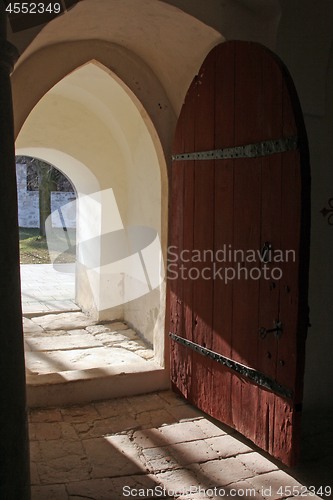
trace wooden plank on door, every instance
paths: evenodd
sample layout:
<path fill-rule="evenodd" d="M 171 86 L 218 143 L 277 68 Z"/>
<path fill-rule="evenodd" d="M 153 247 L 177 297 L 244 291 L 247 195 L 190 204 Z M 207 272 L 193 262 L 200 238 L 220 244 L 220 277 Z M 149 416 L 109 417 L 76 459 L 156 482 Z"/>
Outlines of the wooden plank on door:
<path fill-rule="evenodd" d="M 212 345 L 213 301 L 213 280 L 206 280 L 207 272 L 203 269 L 212 267 L 212 263 L 205 261 L 205 252 L 214 250 L 214 161 L 195 161 L 194 203 L 194 249 L 198 251 L 201 261 L 191 263 L 194 275 L 188 277 L 193 281 L 193 338 L 196 343 L 210 349 Z M 215 54 L 213 50 L 206 59 L 204 64 L 199 71 L 197 81 L 197 93 L 195 127 L 195 151 L 206 151 L 214 148 L 215 80 Z M 195 352 L 193 352 L 193 365 L 194 377 L 192 397 L 198 406 L 208 412 L 211 408 L 211 394 L 212 360 Z"/>
<path fill-rule="evenodd" d="M 185 166 L 184 173 L 184 217 L 183 240 L 183 248 L 186 252 L 186 261 L 192 256 L 194 233 L 194 196 L 195 174 L 195 161 L 188 161 Z M 195 112 L 197 93 L 197 78 L 192 83 L 186 98 L 189 105 L 186 107 L 184 115 L 184 128 L 186 131 L 184 138 L 184 153 L 193 152 L 195 147 Z M 183 313 L 184 317 L 182 337 L 193 340 L 193 284 L 192 280 L 187 279 L 183 281 Z M 187 385 L 188 395 L 192 394 L 193 374 L 193 350 L 187 349 L 186 357 L 187 369 L 187 376 L 188 380 Z"/>
<path fill-rule="evenodd" d="M 261 234 L 260 249 L 268 242 L 271 249 L 271 254 L 267 256 L 273 258 L 275 250 L 280 250 L 281 244 L 281 180 L 282 154 L 276 154 L 262 157 L 261 176 Z M 282 91 L 283 80 L 280 68 L 268 52 L 262 51 L 262 93 L 263 97 L 262 120 L 262 128 L 263 140 L 275 140 L 281 137 L 283 132 Z M 267 263 L 261 262 L 261 278 L 259 284 L 259 325 L 268 329 L 274 328 L 274 320 L 279 321 L 280 280 L 279 273 L 275 268 L 277 264 L 273 260 Z M 257 412 L 256 443 L 263 449 L 272 453 L 274 446 L 274 435 L 275 405 L 276 395 L 269 391 L 262 390 L 258 391 Z M 278 342 L 275 336 L 272 332 L 258 342 L 258 363 L 261 371 L 276 381 Z"/>
<path fill-rule="evenodd" d="M 233 289 L 233 318 L 232 359 L 254 369 L 258 368 L 258 321 L 259 299 L 259 283 L 257 271 L 252 273 L 253 268 L 257 267 L 258 263 L 247 261 L 247 251 L 257 251 L 260 247 L 261 187 L 261 158 L 235 159 L 234 176 L 234 242 L 233 251 L 240 251 L 237 255 L 237 275 L 234 280 Z M 257 90 L 261 88 L 262 78 L 262 55 L 252 43 L 240 46 L 236 46 L 235 59 L 235 144 L 244 145 L 260 142 L 262 135 L 262 117 L 263 99 L 262 94 Z M 234 425 L 241 433 L 245 434 L 254 441 L 256 434 L 258 387 L 247 380 L 233 376 L 232 395 L 232 408 Z M 251 408 L 246 419 L 244 413 L 244 408 Z"/>
<path fill-rule="evenodd" d="M 181 336 L 183 329 L 183 309 L 182 292 L 183 284 L 181 280 L 177 279 L 173 279 L 179 272 L 179 264 L 180 252 L 183 246 L 184 206 L 184 162 L 179 162 L 173 164 L 172 168 L 171 191 L 171 224 L 170 229 L 173 255 L 169 256 L 173 262 L 169 262 L 170 269 L 169 273 L 170 291 L 170 331 L 175 334 Z M 171 357 L 171 379 L 175 390 L 184 397 L 188 397 L 187 370 L 187 349 L 183 346 L 171 340 L 170 348 L 172 352 Z M 184 119 L 183 115 L 185 111 L 184 109 L 178 120 L 173 152 L 176 154 L 183 151 L 184 143 Z"/>
<path fill-rule="evenodd" d="M 294 135 L 298 136 L 299 146 L 297 150 L 287 152 L 283 154 L 282 174 L 281 214 L 283 227 L 281 234 L 281 247 L 284 257 L 284 261 L 281 265 L 283 275 L 281 279 L 280 306 L 280 316 L 283 320 L 283 333 L 278 345 L 277 381 L 292 388 L 294 392 L 293 401 L 276 397 L 276 406 L 274 455 L 291 467 L 299 461 L 301 426 L 301 405 L 303 394 L 303 382 L 305 355 L 305 343 L 307 331 L 307 311 L 309 248 L 310 220 L 310 179 L 307 142 L 305 128 L 301 111 L 294 86 L 286 70 L 283 84 L 283 136 L 288 137 Z"/>
<path fill-rule="evenodd" d="M 229 358 L 231 354 L 233 306 L 233 282 L 226 283 L 224 273 L 226 266 L 230 267 L 226 262 L 229 245 L 233 246 L 233 206 L 234 160 L 215 160 L 215 196 L 214 245 L 215 262 L 216 266 L 214 284 L 213 339 L 212 350 Z M 234 126 L 234 42 L 230 42 L 228 51 L 216 50 L 215 101 L 215 149 L 235 147 Z M 215 363 L 214 370 L 214 376 L 212 380 L 212 416 L 232 426 L 231 386 L 232 374 L 227 368 Z"/>

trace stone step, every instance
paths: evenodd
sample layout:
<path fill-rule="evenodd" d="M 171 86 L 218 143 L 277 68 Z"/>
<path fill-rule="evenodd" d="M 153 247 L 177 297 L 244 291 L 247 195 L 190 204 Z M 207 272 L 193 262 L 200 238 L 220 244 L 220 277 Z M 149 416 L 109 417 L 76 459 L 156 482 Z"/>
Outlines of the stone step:
<path fill-rule="evenodd" d="M 127 395 L 132 395 L 159 390 L 169 387 L 169 378 L 167 370 L 153 361 L 154 353 L 133 329 L 121 321 L 104 322 L 99 324 L 80 312 L 24 318 L 26 370 L 28 407 L 44 407 L 60 404 L 79 403 Z"/>
<path fill-rule="evenodd" d="M 36 408 L 53 407 L 59 405 L 77 404 L 142 394 L 168 389 L 170 385 L 169 371 L 154 362 L 141 359 L 141 362 L 88 369 L 66 371 L 41 375 L 27 375 L 27 403 L 29 408 Z"/>

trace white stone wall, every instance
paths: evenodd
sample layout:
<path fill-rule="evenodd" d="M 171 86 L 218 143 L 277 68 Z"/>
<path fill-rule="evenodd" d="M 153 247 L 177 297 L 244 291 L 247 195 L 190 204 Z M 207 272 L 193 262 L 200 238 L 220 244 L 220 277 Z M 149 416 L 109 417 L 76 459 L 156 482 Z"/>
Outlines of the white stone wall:
<path fill-rule="evenodd" d="M 26 165 L 22 164 L 18 164 L 16 167 L 18 202 L 18 215 L 19 227 L 32 228 L 39 228 L 39 195 L 38 191 L 27 191 L 26 170 Z M 66 227 L 71 228 L 76 228 L 75 192 L 51 192 L 52 227 L 62 227 L 62 222 L 58 210 L 60 207 Z"/>
<path fill-rule="evenodd" d="M 16 166 L 17 185 L 18 201 L 18 213 L 19 227 L 34 228 L 39 228 L 39 196 L 38 191 L 27 191 L 26 171 L 27 169 L 26 165 L 20 164 Z"/>
<path fill-rule="evenodd" d="M 52 191 L 51 194 L 52 225 L 54 227 L 63 227 L 63 222 L 65 223 L 65 227 L 70 228 L 76 228 L 76 198 L 74 192 L 68 192 Z M 61 209 L 61 214 L 60 216 L 59 209 Z"/>

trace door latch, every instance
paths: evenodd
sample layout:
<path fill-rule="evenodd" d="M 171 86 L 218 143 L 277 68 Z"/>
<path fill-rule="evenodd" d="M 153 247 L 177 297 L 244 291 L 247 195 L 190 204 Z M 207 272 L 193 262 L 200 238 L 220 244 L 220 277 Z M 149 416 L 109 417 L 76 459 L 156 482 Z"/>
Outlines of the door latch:
<path fill-rule="evenodd" d="M 262 327 L 259 328 L 259 335 L 260 339 L 265 339 L 268 333 L 275 333 L 275 336 L 276 340 L 279 340 L 281 336 L 283 331 L 282 327 L 282 323 L 275 320 L 274 321 L 275 328 L 267 330 L 266 328 Z"/>

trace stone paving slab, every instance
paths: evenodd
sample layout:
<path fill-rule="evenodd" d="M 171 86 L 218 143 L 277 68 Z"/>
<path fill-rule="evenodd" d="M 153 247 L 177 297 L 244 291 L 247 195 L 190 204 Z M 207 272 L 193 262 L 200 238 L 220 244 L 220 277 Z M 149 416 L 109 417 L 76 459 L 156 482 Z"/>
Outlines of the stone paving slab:
<path fill-rule="evenodd" d="M 173 425 L 164 426 L 159 428 L 159 430 L 163 436 L 166 444 L 172 444 L 198 440 L 201 439 L 205 439 L 206 437 L 205 433 L 193 422 L 180 422 L 180 423 Z"/>
<path fill-rule="evenodd" d="M 42 485 L 51 484 L 62 484 L 63 482 L 78 481 L 88 479 L 91 477 L 91 465 L 89 461 L 76 454 L 69 454 L 62 457 L 45 460 L 37 464 L 37 471 L 39 479 Z"/>
<path fill-rule="evenodd" d="M 124 334 L 113 332 L 104 332 L 106 333 L 99 334 L 95 334 L 95 335 L 91 334 L 94 338 L 106 345 L 118 344 L 127 340 L 127 339 Z"/>
<path fill-rule="evenodd" d="M 137 421 L 139 422 L 142 429 L 149 429 L 153 427 L 159 427 L 166 424 L 172 424 L 175 420 L 175 419 L 171 412 L 164 409 L 158 409 L 156 410 L 150 410 L 146 412 L 142 412 L 137 415 Z M 138 351 L 139 353 L 142 351 Z"/>
<path fill-rule="evenodd" d="M 195 463 L 203 463 L 212 460 L 216 459 L 218 456 L 217 452 L 211 447 L 208 440 L 200 440 L 196 441 L 193 441 L 182 443 L 175 444 L 171 446 L 167 447 L 168 452 L 174 456 L 180 465 L 187 465 Z"/>
<path fill-rule="evenodd" d="M 262 500 L 263 498 L 261 494 L 247 481 L 240 481 L 233 483 L 229 484 L 229 485 L 222 488 L 217 488 L 217 494 L 212 497 L 215 499 L 225 499 L 225 497 L 232 497 L 237 499 L 247 499 Z"/>
<path fill-rule="evenodd" d="M 152 428 L 145 430 L 141 430 L 134 433 L 133 438 L 134 443 L 139 447 L 146 450 L 150 449 L 154 449 L 156 447 L 162 447 L 166 444 L 165 440 L 163 436 L 158 429 Z"/>
<path fill-rule="evenodd" d="M 36 301 L 37 302 L 28 302 L 24 304 L 23 305 L 23 313 L 26 314 L 45 313 L 50 312 L 51 310 L 45 303 L 40 302 Z M 52 309 L 53 312 L 55 310 L 53 309 Z"/>
<path fill-rule="evenodd" d="M 253 476 L 253 472 L 246 468 L 244 464 L 240 461 L 238 457 L 226 458 L 222 460 L 219 459 L 200 464 L 200 472 L 199 476 L 205 481 L 209 481 L 209 486 L 215 485 L 216 486 L 225 486 L 233 482 L 235 482 L 249 478 Z"/>
<path fill-rule="evenodd" d="M 42 352 L 47 351 L 70 350 L 77 349 L 83 349 L 97 347 L 103 347 L 103 343 L 97 339 L 85 333 L 73 335 L 63 335 L 46 337 L 30 338 L 26 340 L 26 343 L 29 347 L 31 351 L 38 351 Z"/>
<path fill-rule="evenodd" d="M 122 330 L 128 330 L 128 326 L 125 324 L 119 321 L 115 321 L 113 322 L 109 322 L 101 324 L 91 326 L 87 326 L 86 329 L 88 332 L 94 335 L 113 332 L 113 333 L 118 332 Z"/>
<path fill-rule="evenodd" d="M 92 469 L 90 475 L 93 479 L 99 478 L 123 476 L 137 474 L 144 472 L 147 472 L 139 457 L 137 449 L 133 447 L 127 450 L 128 455 L 120 451 L 113 443 L 108 441 L 108 438 L 100 438 L 88 439 L 83 441 L 85 452 L 88 460 L 92 465 Z M 122 436 L 114 436 L 114 438 L 120 437 Z M 127 442 L 123 444 L 126 446 Z"/>
<path fill-rule="evenodd" d="M 133 409 L 137 413 L 146 412 L 152 410 L 165 409 L 165 402 L 156 394 L 143 394 L 145 395 L 140 395 L 135 398 L 131 398 L 129 401 Z"/>
<path fill-rule="evenodd" d="M 257 452 L 252 452 L 239 455 L 239 459 L 246 467 L 252 471 L 257 474 L 261 474 L 273 471 L 274 470 L 278 470 L 278 466 L 274 463 L 263 456 Z"/>
<path fill-rule="evenodd" d="M 85 438 L 83 439 L 93 438 L 97 438 L 103 435 L 114 434 L 119 432 L 126 431 L 140 427 L 139 422 L 129 415 L 125 415 L 120 417 L 121 416 L 112 417 L 106 420 L 83 423 L 74 424 L 74 428 L 79 438 Z"/>
<path fill-rule="evenodd" d="M 75 312 L 73 313 L 66 313 L 52 314 L 44 316 L 39 316 L 31 319 L 32 321 L 39 325 L 45 330 L 68 330 L 83 329 L 87 327 L 87 326 L 96 325 L 97 322 L 91 319 L 82 312 Z"/>
<path fill-rule="evenodd" d="M 218 458 L 218 454 L 210 447 L 208 442 L 204 440 L 199 440 L 197 441 L 193 441 L 175 444 L 173 446 L 149 448 L 149 449 L 143 451 L 143 454 L 148 463 L 149 469 L 150 471 L 177 468 L 181 465 L 183 466 L 199 462 L 204 462 Z"/>
<path fill-rule="evenodd" d="M 94 406 L 100 418 L 104 418 L 104 419 L 117 416 L 134 413 L 133 408 L 129 401 L 125 398 L 119 398 L 119 399 L 104 401 L 95 403 Z"/>
<path fill-rule="evenodd" d="M 185 494 L 190 494 L 192 490 L 202 487 L 202 483 L 198 479 L 194 471 L 178 468 L 180 469 L 163 472 L 155 474 L 157 479 L 166 489 L 167 494 L 175 491 L 182 492 L 175 496 L 177 499 Z"/>
<path fill-rule="evenodd" d="M 37 290 L 35 291 L 31 291 L 29 295 L 25 294 L 22 294 L 22 301 L 23 305 L 29 303 L 36 303 L 40 302 L 40 299 L 39 299 L 37 294 L 41 295 L 41 290 Z M 44 294 L 43 297 L 43 302 L 55 301 L 56 300 L 54 296 Z M 70 297 L 67 299 L 70 300 Z"/>
<path fill-rule="evenodd" d="M 188 409 L 184 409 L 184 407 L 180 405 L 176 406 L 172 406 L 169 410 L 177 421 L 180 421 L 188 418 Z M 201 411 L 196 408 L 192 406 L 190 412 L 191 410 L 191 417 L 194 418 L 199 418 L 201 415 Z"/>
<path fill-rule="evenodd" d="M 301 492 L 301 487 L 300 483 L 285 472 L 281 470 L 277 470 L 275 471 L 263 474 L 262 475 L 253 477 L 248 480 L 258 491 L 260 491 L 264 499 L 275 500 L 288 497 L 293 495 L 293 489 L 295 486 L 295 491 Z"/>
<path fill-rule="evenodd" d="M 44 329 L 35 322 L 28 318 L 24 317 L 23 318 L 23 327 L 25 335 L 39 334 L 43 334 L 44 333 Z"/>
<path fill-rule="evenodd" d="M 125 349 L 119 348 L 95 347 L 97 348 L 76 349 L 72 350 L 50 351 L 26 352 L 26 366 L 31 374 L 36 373 L 41 374 L 56 373 L 74 370 L 87 370 L 93 368 L 97 368 L 134 363 L 142 363 L 142 358 L 134 353 Z"/>
<path fill-rule="evenodd" d="M 143 497 L 138 495 L 144 491 L 151 490 L 157 487 L 157 483 L 151 475 L 134 475 L 132 476 L 126 476 L 123 478 L 110 478 L 96 479 L 89 481 L 70 483 L 67 488 L 70 495 L 77 495 L 77 498 L 93 498 L 97 500 L 117 500 L 128 497 L 131 491 L 136 491 L 138 499 Z M 166 496 L 162 494 L 159 498 L 166 500 Z M 129 498 L 133 498 L 132 494 Z M 90 495 L 87 497 L 84 495 Z"/>
<path fill-rule="evenodd" d="M 142 358 L 146 360 L 150 360 L 154 357 L 154 353 L 153 353 L 152 349 L 141 349 L 137 351 L 136 350 L 136 354 L 140 356 Z"/>
<path fill-rule="evenodd" d="M 67 491 L 64 485 L 53 485 L 51 486 L 32 486 L 32 500 L 68 500 L 68 496 Z"/>
<path fill-rule="evenodd" d="M 223 435 L 225 436 L 216 437 L 208 439 L 207 441 L 213 450 L 217 453 L 218 457 L 225 458 L 234 456 L 238 455 L 252 451 L 252 449 L 248 446 L 242 442 L 238 440 L 233 436 Z"/>
<path fill-rule="evenodd" d="M 25 316 L 32 315 L 50 313 L 66 311 L 73 311 L 73 312 L 82 310 L 72 301 L 66 300 L 55 300 L 53 301 L 44 302 L 42 301 L 27 301 L 23 303 L 22 309 Z"/>
<path fill-rule="evenodd" d="M 79 312 L 81 310 L 79 306 L 77 306 L 73 300 L 69 300 L 65 297 L 61 300 L 48 301 L 43 302 L 48 308 L 49 312 L 53 312 L 54 311 L 59 312 L 64 311 L 68 312 L 71 311 L 75 312 L 75 311 Z"/>

